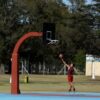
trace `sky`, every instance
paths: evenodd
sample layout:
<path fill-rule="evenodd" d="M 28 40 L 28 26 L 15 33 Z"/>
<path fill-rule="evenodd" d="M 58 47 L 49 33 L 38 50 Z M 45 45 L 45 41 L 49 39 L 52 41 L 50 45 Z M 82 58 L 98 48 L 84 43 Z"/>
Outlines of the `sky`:
<path fill-rule="evenodd" d="M 89 5 L 92 1 L 93 0 L 87 0 L 87 2 Z"/>
<path fill-rule="evenodd" d="M 91 0 L 86 0 L 88 5 L 89 4 L 93 1 Z M 67 5 L 69 3 L 68 0 L 63 0 Z"/>

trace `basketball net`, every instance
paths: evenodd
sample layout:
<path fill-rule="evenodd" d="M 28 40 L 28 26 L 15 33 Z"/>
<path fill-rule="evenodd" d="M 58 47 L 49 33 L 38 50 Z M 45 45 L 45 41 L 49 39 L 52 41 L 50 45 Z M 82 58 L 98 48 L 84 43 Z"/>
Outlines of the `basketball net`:
<path fill-rule="evenodd" d="M 55 45 L 59 43 L 59 40 L 54 39 L 56 40 L 48 39 L 49 42 L 46 44 L 51 45 Z"/>

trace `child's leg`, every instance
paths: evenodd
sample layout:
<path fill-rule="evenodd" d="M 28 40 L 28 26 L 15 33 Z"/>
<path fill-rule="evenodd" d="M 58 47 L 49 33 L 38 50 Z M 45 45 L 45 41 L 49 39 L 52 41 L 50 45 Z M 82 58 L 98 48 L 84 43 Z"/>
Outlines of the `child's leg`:
<path fill-rule="evenodd" d="M 69 92 L 72 90 L 72 86 L 71 82 L 68 82 L 69 86 Z"/>
<path fill-rule="evenodd" d="M 71 85 L 74 92 L 75 90 L 75 88 L 73 82 L 71 82 Z"/>

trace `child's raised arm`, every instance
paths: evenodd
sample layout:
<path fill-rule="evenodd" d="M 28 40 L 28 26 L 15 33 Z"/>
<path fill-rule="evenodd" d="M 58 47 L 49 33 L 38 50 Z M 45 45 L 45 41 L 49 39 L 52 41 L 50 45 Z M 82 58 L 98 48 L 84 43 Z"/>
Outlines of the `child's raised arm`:
<path fill-rule="evenodd" d="M 63 63 L 66 67 L 69 67 L 69 65 L 64 61 L 62 53 L 61 55 L 60 53 L 59 57 Z"/>

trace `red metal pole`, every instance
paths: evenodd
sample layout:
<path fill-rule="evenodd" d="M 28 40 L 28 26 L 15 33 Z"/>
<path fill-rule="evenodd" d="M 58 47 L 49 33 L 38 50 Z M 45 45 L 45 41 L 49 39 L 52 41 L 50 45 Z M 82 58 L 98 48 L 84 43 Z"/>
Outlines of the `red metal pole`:
<path fill-rule="evenodd" d="M 41 37 L 42 36 L 42 32 L 30 32 L 26 34 L 19 39 L 15 46 L 12 54 L 12 59 L 11 57 L 12 61 L 12 76 L 11 89 L 11 94 L 19 94 L 20 93 L 19 84 L 19 68 L 18 63 L 19 65 L 18 59 L 18 55 L 19 57 L 18 53 L 20 46 L 24 41 L 25 40 L 30 37 Z"/>
<path fill-rule="evenodd" d="M 14 94 L 19 94 L 19 74 L 18 61 L 18 55 L 19 54 L 16 53 L 12 54 L 12 67 L 13 65 L 12 70 L 12 76 L 11 89 L 11 93 Z"/>

